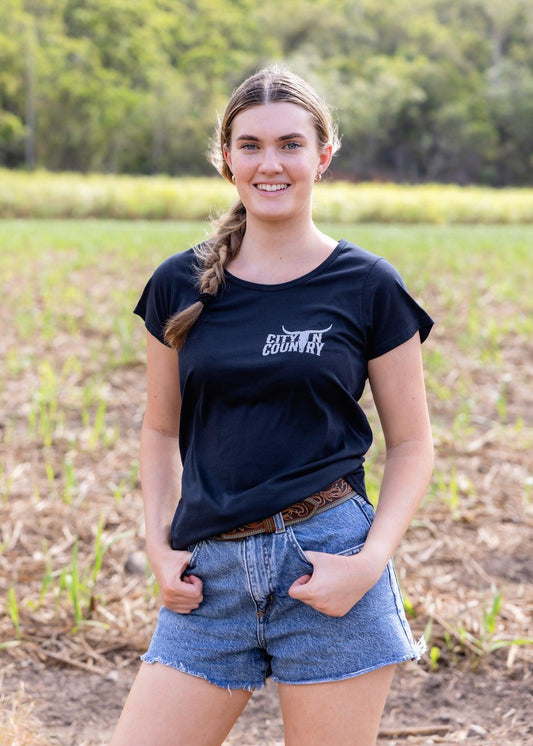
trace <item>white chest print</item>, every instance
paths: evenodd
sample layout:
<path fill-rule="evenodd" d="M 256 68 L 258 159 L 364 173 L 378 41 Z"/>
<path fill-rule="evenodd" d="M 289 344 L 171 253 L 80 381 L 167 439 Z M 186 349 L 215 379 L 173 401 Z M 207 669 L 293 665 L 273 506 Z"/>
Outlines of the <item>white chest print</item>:
<path fill-rule="evenodd" d="M 263 348 L 262 355 L 264 356 L 290 352 L 305 353 L 321 356 L 320 355 L 325 343 L 322 340 L 322 336 L 332 328 L 332 324 L 325 329 L 317 330 L 309 330 L 289 331 L 282 325 L 283 334 L 268 334 Z"/>

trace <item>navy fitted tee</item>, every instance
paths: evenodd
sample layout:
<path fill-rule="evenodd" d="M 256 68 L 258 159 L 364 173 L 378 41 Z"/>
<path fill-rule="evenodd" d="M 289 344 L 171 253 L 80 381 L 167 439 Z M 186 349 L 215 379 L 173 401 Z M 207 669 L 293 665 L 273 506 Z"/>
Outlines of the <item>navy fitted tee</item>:
<path fill-rule="evenodd" d="M 239 279 L 226 271 L 226 283 L 189 333 L 178 358 L 182 404 L 179 429 L 179 444 L 183 468 L 182 491 L 172 524 L 171 545 L 175 550 L 254 520 L 270 516 L 344 476 L 359 494 L 365 495 L 363 461 L 373 439 L 369 423 L 358 402 L 364 390 L 368 361 L 384 354 L 419 333 L 424 342 L 434 322 L 408 293 L 399 273 L 385 260 L 342 239 L 324 262 L 310 272 L 294 280 L 279 284 L 260 284 Z M 146 286 L 135 309 L 151 334 L 164 343 L 164 326 L 169 317 L 191 304 L 199 296 L 195 278 L 196 255 L 193 249 L 172 256 L 160 265 Z"/>

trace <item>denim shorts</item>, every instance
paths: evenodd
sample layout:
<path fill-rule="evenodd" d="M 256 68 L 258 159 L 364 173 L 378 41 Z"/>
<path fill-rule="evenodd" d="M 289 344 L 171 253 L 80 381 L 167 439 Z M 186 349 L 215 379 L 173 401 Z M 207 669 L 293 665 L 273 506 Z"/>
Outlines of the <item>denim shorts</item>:
<path fill-rule="evenodd" d="M 149 663 L 162 663 L 225 688 L 252 690 L 262 688 L 268 675 L 275 681 L 287 684 L 319 683 L 350 678 L 381 667 L 421 657 L 421 643 L 414 643 L 404 612 L 402 599 L 391 560 L 378 581 L 344 617 L 331 617 L 289 596 L 288 589 L 297 578 L 313 571 L 305 552 L 318 551 L 348 556 L 361 550 L 374 516 L 373 507 L 366 499 L 354 493 L 352 498 L 299 524 L 284 527 L 281 514 L 275 515 L 276 532 L 227 541 L 204 540 L 191 547 L 192 554 L 187 572 L 202 578 L 204 599 L 199 608 L 188 614 L 180 614 L 162 607 L 151 643 L 142 660 Z"/>

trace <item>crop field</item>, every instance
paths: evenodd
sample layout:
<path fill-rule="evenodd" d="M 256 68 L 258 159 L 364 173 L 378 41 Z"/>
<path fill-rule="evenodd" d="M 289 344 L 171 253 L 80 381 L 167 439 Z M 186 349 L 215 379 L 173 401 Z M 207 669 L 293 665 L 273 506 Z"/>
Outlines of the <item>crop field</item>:
<path fill-rule="evenodd" d="M 145 560 L 137 451 L 144 406 L 144 327 L 131 311 L 148 277 L 160 260 L 206 237 L 206 223 L 170 220 L 6 219 L 0 221 L 0 693 L 0 744 L 96 746 L 106 742 L 154 625 L 159 604 L 156 584 Z M 437 322 L 424 348 L 427 385 L 437 456 L 431 487 L 396 556 L 397 570 L 413 632 L 427 638 L 428 652 L 419 666 L 410 663 L 398 673 L 385 714 L 379 743 L 468 743 L 523 744 L 532 743 L 533 577 L 533 219 L 491 225 L 440 219 L 416 224 L 349 222 L 330 211 L 319 227 L 337 238 L 345 237 L 395 263 L 412 292 Z M 282 730 L 270 687 L 255 695 L 227 743 L 245 746 L 282 744 Z M 369 497 L 377 499 L 384 444 L 378 432 L 367 462 Z M 369 397 L 364 397 L 371 419 L 377 424 Z"/>
<path fill-rule="evenodd" d="M 176 178 L 164 176 L 140 176 L 39 172 L 29 173 L 0 169 L 0 218 L 77 218 L 167 220 L 189 221 L 210 218 L 213 211 L 227 208 L 235 198 L 234 187 L 221 178 Z M 317 221 L 351 225 L 356 223 L 445 224 L 533 224 L 533 188 L 507 188 L 503 189 L 439 184 L 405 185 L 389 183 L 351 183 L 331 180 L 327 175 L 314 194 L 314 214 Z"/>

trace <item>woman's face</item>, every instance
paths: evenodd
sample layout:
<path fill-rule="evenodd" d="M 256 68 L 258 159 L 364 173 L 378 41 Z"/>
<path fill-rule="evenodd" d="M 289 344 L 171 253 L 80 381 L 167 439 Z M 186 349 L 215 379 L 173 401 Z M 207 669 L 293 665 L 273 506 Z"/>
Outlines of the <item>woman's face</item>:
<path fill-rule="evenodd" d="M 224 157 L 234 176 L 235 184 L 249 217 L 253 216 L 262 220 L 287 220 L 307 212 L 310 218 L 312 189 L 316 175 L 326 170 L 331 160 L 332 146 L 320 146 L 311 114 L 294 103 L 279 102 L 253 106 L 239 113 L 233 121 L 230 147 L 224 148 Z"/>

